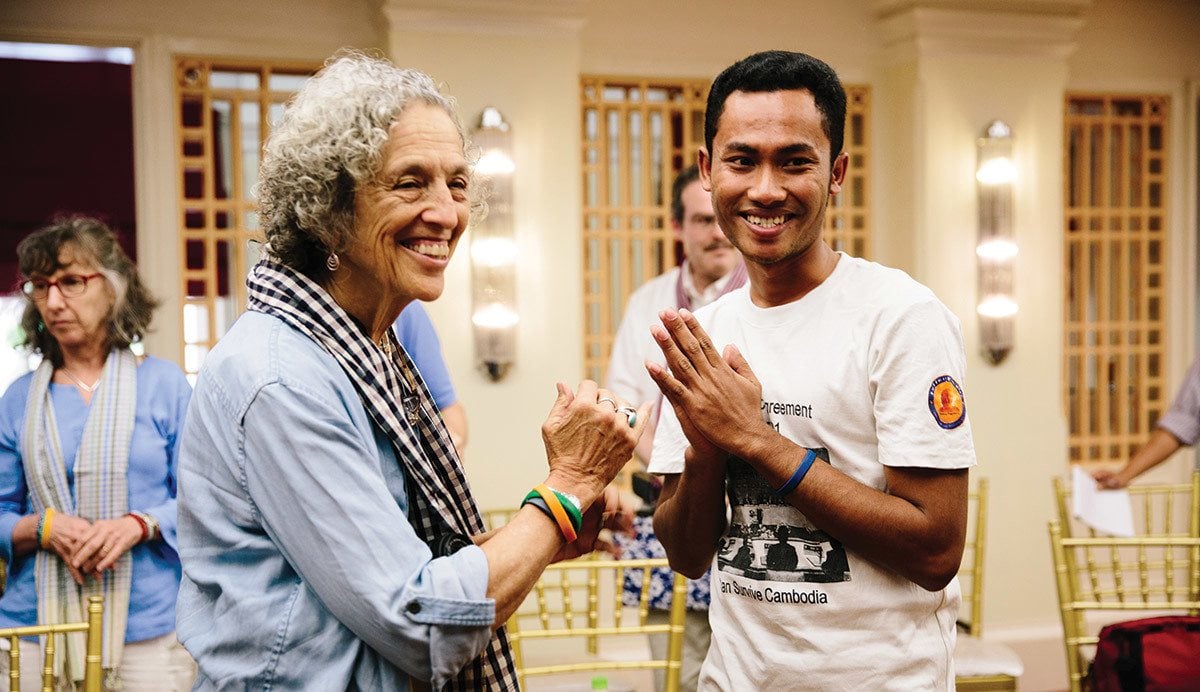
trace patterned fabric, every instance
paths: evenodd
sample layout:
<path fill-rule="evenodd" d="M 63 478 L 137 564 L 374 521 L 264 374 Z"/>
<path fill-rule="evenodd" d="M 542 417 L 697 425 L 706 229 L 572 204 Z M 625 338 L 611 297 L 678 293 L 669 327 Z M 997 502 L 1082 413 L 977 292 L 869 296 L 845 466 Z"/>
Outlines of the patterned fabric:
<path fill-rule="evenodd" d="M 483 520 L 470 493 L 462 466 L 428 391 L 407 354 L 400 348 L 393 331 L 387 330 L 386 351 L 378 347 L 322 287 L 287 266 L 263 259 L 253 268 L 246 282 L 249 289 L 248 309 L 274 316 L 311 338 L 334 357 L 353 383 L 372 422 L 388 435 L 411 483 L 409 491 L 413 529 L 437 556 L 443 556 L 470 542 L 470 536 L 483 532 Z M 487 649 L 460 673 L 448 689 L 518 689 L 517 678 L 504 627 L 497 629 Z"/>
<path fill-rule="evenodd" d="M 90 405 L 79 449 L 74 460 L 74 489 L 68 485 L 55 412 L 50 402 L 49 386 L 55 368 L 46 358 L 34 373 L 29 390 L 23 453 L 26 478 L 34 510 L 40 514 L 47 508 L 93 521 L 123 517 L 128 511 L 127 468 L 136 410 L 137 360 L 129 350 L 115 350 L 109 354 L 98 389 Z M 125 638 L 132 570 L 132 556 L 126 551 L 111 569 L 104 572 L 99 580 L 88 578 L 82 587 L 75 583 L 61 558 L 53 552 L 42 550 L 36 554 L 35 571 L 38 596 L 38 621 L 45 623 L 81 622 L 86 620 L 86 597 L 101 594 L 105 602 L 103 666 L 111 671 L 120 665 Z M 55 658 L 58 676 L 69 659 L 69 671 L 74 680 L 82 680 L 86 645 L 84 633 L 66 634 L 66 655 Z"/>
<path fill-rule="evenodd" d="M 666 557 L 665 551 L 653 532 L 652 517 L 637 516 L 634 521 L 635 536 L 631 538 L 619 534 L 615 535 L 623 557 L 633 559 Z M 672 604 L 674 572 L 668 568 L 652 569 L 649 602 L 650 609 L 667 610 Z M 707 610 L 710 602 L 710 570 L 700 578 L 688 581 L 687 606 L 688 610 Z M 625 573 L 623 602 L 627 606 L 638 606 L 642 583 L 642 570 L 629 569 Z"/>

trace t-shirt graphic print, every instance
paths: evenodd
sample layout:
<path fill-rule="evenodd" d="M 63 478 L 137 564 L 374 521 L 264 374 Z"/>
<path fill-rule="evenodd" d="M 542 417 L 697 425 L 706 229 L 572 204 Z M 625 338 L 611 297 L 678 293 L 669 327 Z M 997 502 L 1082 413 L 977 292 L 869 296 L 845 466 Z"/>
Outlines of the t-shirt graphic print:
<path fill-rule="evenodd" d="M 731 508 L 730 525 L 718 549 L 717 562 L 719 571 L 759 581 L 826 583 L 849 581 L 851 577 L 846 551 L 840 542 L 812 524 L 800 512 L 774 493 L 761 476 L 742 460 L 733 458 L 728 463 L 727 487 Z M 818 458 L 828 464 L 830 456 L 825 448 L 814 449 Z"/>

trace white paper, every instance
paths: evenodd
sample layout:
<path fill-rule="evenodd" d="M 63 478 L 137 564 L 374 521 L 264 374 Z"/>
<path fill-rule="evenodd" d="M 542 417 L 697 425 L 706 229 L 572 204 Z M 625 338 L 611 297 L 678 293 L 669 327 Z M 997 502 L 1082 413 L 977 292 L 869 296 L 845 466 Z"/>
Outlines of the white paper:
<path fill-rule="evenodd" d="M 1073 465 L 1072 515 L 1083 523 L 1099 532 L 1114 536 L 1125 537 L 1133 536 L 1134 532 L 1131 501 L 1128 492 L 1123 489 L 1108 490 L 1098 489 L 1095 479 L 1077 465 Z"/>

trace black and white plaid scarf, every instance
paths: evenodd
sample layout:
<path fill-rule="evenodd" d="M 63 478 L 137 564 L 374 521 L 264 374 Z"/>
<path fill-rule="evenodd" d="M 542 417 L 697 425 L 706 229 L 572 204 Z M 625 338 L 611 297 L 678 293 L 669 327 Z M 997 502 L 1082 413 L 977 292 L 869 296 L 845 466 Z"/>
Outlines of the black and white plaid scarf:
<path fill-rule="evenodd" d="M 247 280 L 249 310 L 274 315 L 313 340 L 333 356 L 351 380 L 372 420 L 390 438 L 408 479 L 409 517 L 415 531 L 438 557 L 469 543 L 470 537 L 485 530 L 457 454 L 425 384 L 390 328 L 387 333 L 391 355 L 386 354 L 321 286 L 287 266 L 263 259 L 253 268 Z M 486 650 L 463 670 L 445 689 L 480 690 L 517 690 L 517 676 L 504 627 L 497 629 Z"/>

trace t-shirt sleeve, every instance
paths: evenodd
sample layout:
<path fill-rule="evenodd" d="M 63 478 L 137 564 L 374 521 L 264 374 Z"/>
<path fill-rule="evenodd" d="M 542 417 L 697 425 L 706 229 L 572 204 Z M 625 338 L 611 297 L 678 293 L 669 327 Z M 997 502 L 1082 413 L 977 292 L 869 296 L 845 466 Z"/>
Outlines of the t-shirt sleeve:
<path fill-rule="evenodd" d="M 412 302 L 404 309 L 395 324 L 397 338 L 417 367 L 418 371 L 431 393 L 439 410 L 449 407 L 457 401 L 457 395 L 443 357 L 440 340 L 428 315 L 420 303 Z"/>
<path fill-rule="evenodd" d="M 976 464 L 964 386 L 965 352 L 958 319 L 942 304 L 931 295 L 896 310 L 882 320 L 871 350 L 869 383 L 874 403 L 880 463 L 886 466 L 950 469 L 966 468 Z"/>
<path fill-rule="evenodd" d="M 1189 370 L 1170 408 L 1158 422 L 1158 426 L 1175 436 L 1181 443 L 1192 446 L 1200 439 L 1200 357 L 1198 357 Z"/>
<path fill-rule="evenodd" d="M 657 387 L 645 370 L 646 353 L 641 347 L 649 339 L 650 326 L 657 321 L 645 316 L 648 311 L 640 295 L 635 294 L 629 301 L 614 341 L 604 386 L 635 407 L 647 401 L 657 401 L 659 394 Z"/>

